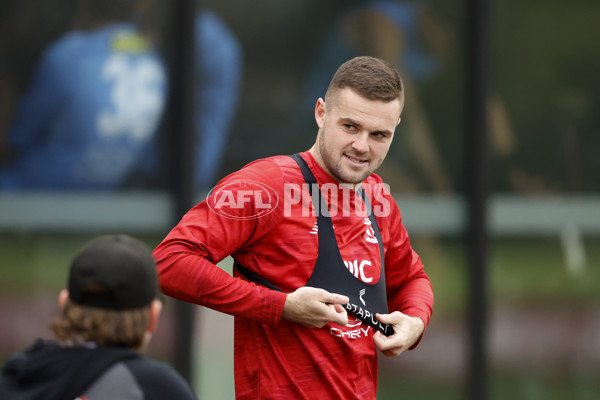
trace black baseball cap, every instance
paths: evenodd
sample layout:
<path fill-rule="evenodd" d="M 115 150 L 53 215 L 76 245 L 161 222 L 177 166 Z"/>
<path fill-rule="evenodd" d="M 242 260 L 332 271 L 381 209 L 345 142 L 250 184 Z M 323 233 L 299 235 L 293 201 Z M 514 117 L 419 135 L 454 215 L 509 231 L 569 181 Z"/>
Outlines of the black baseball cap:
<path fill-rule="evenodd" d="M 116 234 L 100 236 L 88 243 L 76 256 L 71 264 L 68 281 L 68 288 L 70 300 L 79 305 L 106 309 L 121 310 L 140 308 L 149 305 L 159 294 L 156 264 L 150 248 L 142 242 L 125 234 Z"/>

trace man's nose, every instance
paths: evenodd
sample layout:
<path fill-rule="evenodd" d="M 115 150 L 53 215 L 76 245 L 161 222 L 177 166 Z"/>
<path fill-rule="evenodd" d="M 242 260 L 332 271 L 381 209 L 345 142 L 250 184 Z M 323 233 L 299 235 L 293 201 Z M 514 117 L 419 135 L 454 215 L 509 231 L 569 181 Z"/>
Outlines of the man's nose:
<path fill-rule="evenodd" d="M 361 132 L 361 133 L 355 136 L 355 140 L 353 141 L 352 146 L 354 150 L 360 153 L 364 153 L 368 152 L 369 148 L 368 137 L 368 132 Z"/>

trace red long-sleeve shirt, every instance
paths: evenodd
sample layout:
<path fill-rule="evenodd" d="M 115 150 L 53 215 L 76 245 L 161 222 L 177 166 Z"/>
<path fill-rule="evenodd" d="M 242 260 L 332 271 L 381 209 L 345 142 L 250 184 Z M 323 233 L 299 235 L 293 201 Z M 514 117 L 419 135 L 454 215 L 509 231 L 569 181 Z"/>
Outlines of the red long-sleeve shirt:
<path fill-rule="evenodd" d="M 215 264 L 230 255 L 247 268 L 287 292 L 291 292 L 307 283 L 317 258 L 318 229 L 308 196 L 302 201 L 301 190 L 304 179 L 295 161 L 286 155 L 257 160 L 222 180 L 208 198 L 189 211 L 156 249 L 154 255 L 159 265 L 160 284 L 164 293 L 178 299 L 202 305 L 235 316 L 234 367 L 237 398 L 305 399 L 375 399 L 377 387 L 377 365 L 376 350 L 372 339 L 373 329 L 349 316 L 350 323 L 344 327 L 331 323 L 320 329 L 310 328 L 280 319 L 286 295 L 224 272 Z M 430 281 L 417 254 L 412 249 L 397 206 L 389 192 L 385 191 L 378 195 L 370 196 L 385 249 L 385 275 L 389 309 L 421 318 L 427 327 L 432 311 L 433 297 Z M 380 267 L 379 247 L 372 234 L 360 197 L 347 187 L 342 187 L 320 167 L 309 153 L 301 153 L 322 188 L 330 189 L 324 197 L 328 203 L 340 252 L 348 269 L 359 279 L 375 282 L 379 279 Z M 363 184 L 375 187 L 383 181 L 374 173 Z"/>

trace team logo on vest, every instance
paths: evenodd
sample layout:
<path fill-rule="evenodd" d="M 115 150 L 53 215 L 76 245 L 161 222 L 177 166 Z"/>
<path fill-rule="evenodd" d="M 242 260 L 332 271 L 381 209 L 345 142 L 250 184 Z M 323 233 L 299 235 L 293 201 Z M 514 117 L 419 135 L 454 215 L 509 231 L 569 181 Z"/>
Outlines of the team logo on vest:
<path fill-rule="evenodd" d="M 254 219 L 263 217 L 274 211 L 279 202 L 277 194 L 272 188 L 265 184 L 260 182 L 249 180 L 235 180 L 221 183 L 214 187 L 208 194 L 207 199 L 207 203 L 210 209 L 217 214 L 224 217 L 234 219 Z"/>
<path fill-rule="evenodd" d="M 362 321 L 359 319 L 349 314 L 348 317 L 348 324 L 345 326 L 348 328 L 355 328 L 361 325 L 362 325 Z"/>
<path fill-rule="evenodd" d="M 363 224 L 367 225 L 367 229 L 365 233 L 364 237 L 367 242 L 377 244 L 377 237 L 375 237 L 375 232 L 373 229 L 373 227 L 370 219 L 365 217 L 363 220 Z"/>

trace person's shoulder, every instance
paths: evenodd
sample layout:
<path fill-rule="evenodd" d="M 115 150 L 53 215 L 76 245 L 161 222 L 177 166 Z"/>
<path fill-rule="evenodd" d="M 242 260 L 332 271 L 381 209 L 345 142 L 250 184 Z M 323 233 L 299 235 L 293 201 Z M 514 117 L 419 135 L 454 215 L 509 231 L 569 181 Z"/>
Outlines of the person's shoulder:
<path fill-rule="evenodd" d="M 293 162 L 292 158 L 285 156 L 273 156 L 265 158 L 258 159 L 247 164 L 240 170 L 230 175 L 231 177 L 242 178 L 260 181 L 266 183 L 275 183 L 282 180 L 285 169 L 289 167 L 289 162 Z"/>
<path fill-rule="evenodd" d="M 289 155 L 280 155 L 262 159 L 249 164 L 244 168 L 249 167 L 254 171 L 262 175 L 267 175 L 276 179 L 276 182 L 271 181 L 279 186 L 281 186 L 286 183 L 304 183 L 304 178 L 298 165 L 294 159 Z"/>
<path fill-rule="evenodd" d="M 82 54 L 88 54 L 97 51 L 96 41 L 93 34 L 84 30 L 73 30 L 65 33 L 48 46 L 45 50 L 42 62 L 46 67 L 54 67 L 61 68 L 62 71 L 66 71 L 64 68 L 77 62 L 80 58 Z"/>
<path fill-rule="evenodd" d="M 88 48 L 90 44 L 91 40 L 90 40 L 93 36 L 90 32 L 83 30 L 74 30 L 66 32 L 59 38 L 48 48 L 49 52 L 57 54 L 69 53 L 75 50 Z"/>
<path fill-rule="evenodd" d="M 257 166 L 255 165 L 263 166 L 270 165 L 274 167 L 276 166 L 279 167 L 287 165 L 294 162 L 292 158 L 287 155 L 276 155 L 255 160 L 247 164 L 244 168 L 251 166 Z"/>
<path fill-rule="evenodd" d="M 125 361 L 125 364 L 136 379 L 147 399 L 162 399 L 166 398 L 179 399 L 195 399 L 197 398 L 189 385 L 182 376 L 178 373 L 168 364 L 142 356 Z"/>
<path fill-rule="evenodd" d="M 217 48 L 216 57 L 238 57 L 243 50 L 239 39 L 229 25 L 218 15 L 210 10 L 207 9 L 197 14 L 195 21 L 195 32 L 197 44 L 202 45 L 201 48 L 210 49 L 213 51 Z"/>
<path fill-rule="evenodd" d="M 129 369 L 137 374 L 142 374 L 146 377 L 154 377 L 165 376 L 170 377 L 174 376 L 180 378 L 180 375 L 167 363 L 148 358 L 148 357 L 140 355 L 140 356 L 125 361 L 125 363 Z"/>
<path fill-rule="evenodd" d="M 371 189 L 376 193 L 387 196 L 391 197 L 391 194 L 389 185 L 385 183 L 381 177 L 373 172 L 363 183 L 362 186 Z"/>
<path fill-rule="evenodd" d="M 209 9 L 204 9 L 196 15 L 195 19 L 198 26 L 203 32 L 209 32 L 223 30 L 228 30 L 228 26 L 224 21 L 218 14 L 213 11 Z"/>
<path fill-rule="evenodd" d="M 383 183 L 383 179 L 377 174 L 376 173 L 372 173 L 370 176 L 369 175 L 365 181 L 366 182 L 370 184 L 381 184 Z"/>
<path fill-rule="evenodd" d="M 85 46 L 81 39 L 80 35 L 78 31 L 65 32 L 61 37 L 60 37 L 51 43 L 44 49 L 40 64 L 47 68 L 51 66 L 67 64 L 72 61 L 72 57 L 76 50 Z"/>
<path fill-rule="evenodd" d="M 5 362 L 3 369 L 9 368 L 14 368 L 23 364 L 32 358 L 39 357 L 47 357 L 51 354 L 61 351 L 61 347 L 55 341 L 47 341 L 40 339 L 36 339 L 35 341 L 23 349 L 16 351 L 9 356 Z"/>

